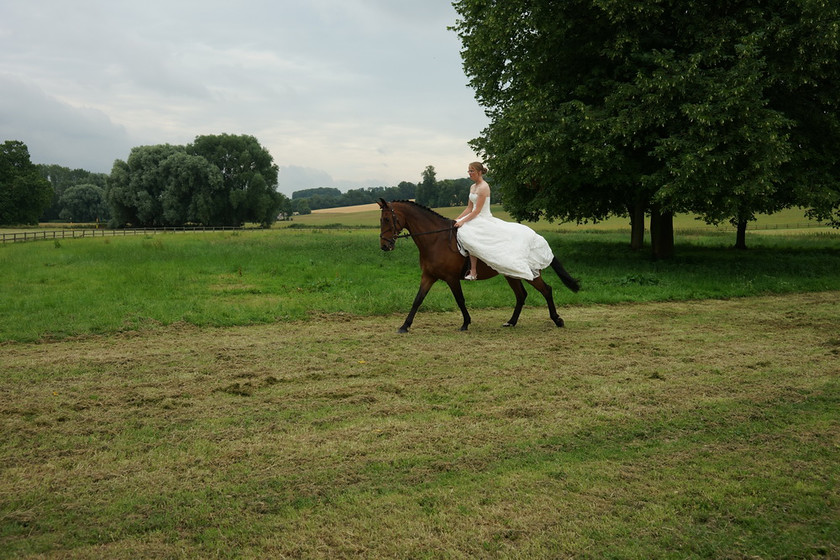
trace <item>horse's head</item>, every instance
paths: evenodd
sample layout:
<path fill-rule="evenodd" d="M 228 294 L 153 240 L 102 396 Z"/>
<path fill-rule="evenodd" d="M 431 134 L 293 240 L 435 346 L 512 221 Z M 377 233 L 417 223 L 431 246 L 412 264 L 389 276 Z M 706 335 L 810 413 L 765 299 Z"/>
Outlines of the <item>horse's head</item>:
<path fill-rule="evenodd" d="M 384 251 L 390 251 L 394 249 L 397 237 L 404 227 L 404 225 L 393 206 L 381 198 L 377 201 L 381 209 L 380 228 L 380 248 Z"/>

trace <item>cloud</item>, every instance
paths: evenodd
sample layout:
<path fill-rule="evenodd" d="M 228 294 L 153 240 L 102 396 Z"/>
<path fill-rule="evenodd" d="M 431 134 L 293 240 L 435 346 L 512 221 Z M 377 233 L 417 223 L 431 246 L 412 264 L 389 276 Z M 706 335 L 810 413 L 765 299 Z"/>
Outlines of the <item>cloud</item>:
<path fill-rule="evenodd" d="M 31 159 L 35 163 L 57 164 L 72 168 L 82 168 L 90 171 L 110 173 L 113 160 L 126 158 L 132 144 L 124 127 L 114 124 L 107 115 L 96 109 L 72 106 L 48 95 L 40 89 L 0 73 L 0 135 L 3 140 L 18 140 L 24 142 L 29 149 Z"/>

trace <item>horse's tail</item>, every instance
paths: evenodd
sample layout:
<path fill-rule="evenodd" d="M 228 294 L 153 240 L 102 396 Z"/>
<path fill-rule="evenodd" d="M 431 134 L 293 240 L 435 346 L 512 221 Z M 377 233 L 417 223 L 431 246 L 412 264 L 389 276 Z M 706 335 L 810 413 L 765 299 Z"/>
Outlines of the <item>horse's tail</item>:
<path fill-rule="evenodd" d="M 549 266 L 554 270 L 565 286 L 573 292 L 578 292 L 580 288 L 579 281 L 574 278 L 567 272 L 558 259 L 555 256 Z"/>

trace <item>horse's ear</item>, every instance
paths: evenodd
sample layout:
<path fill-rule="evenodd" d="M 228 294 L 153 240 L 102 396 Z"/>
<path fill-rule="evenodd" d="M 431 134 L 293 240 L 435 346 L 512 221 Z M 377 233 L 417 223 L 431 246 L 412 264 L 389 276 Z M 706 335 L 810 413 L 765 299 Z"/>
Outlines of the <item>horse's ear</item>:
<path fill-rule="evenodd" d="M 377 201 L 381 209 L 383 209 L 387 207 L 387 202 L 383 199 L 385 198 L 379 198 L 378 201 Z"/>

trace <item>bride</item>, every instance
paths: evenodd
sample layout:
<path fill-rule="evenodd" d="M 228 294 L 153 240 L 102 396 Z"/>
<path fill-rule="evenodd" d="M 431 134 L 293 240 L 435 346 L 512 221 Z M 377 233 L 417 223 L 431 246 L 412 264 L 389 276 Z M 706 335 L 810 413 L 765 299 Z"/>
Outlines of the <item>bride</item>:
<path fill-rule="evenodd" d="M 490 209 L 490 187 L 484 179 L 487 170 L 481 162 L 474 162 L 469 165 L 468 175 L 474 184 L 470 187 L 469 204 L 456 220 L 455 227 L 459 228 L 458 239 L 464 253 L 470 255 L 470 272 L 465 276 L 465 280 L 477 280 L 476 262 L 479 258 L 496 271 L 505 276 L 527 280 L 532 280 L 540 275 L 540 271 L 549 266 L 553 259 L 552 250 L 544 238 L 525 225 L 512 222 L 507 222 L 492 216 Z"/>

